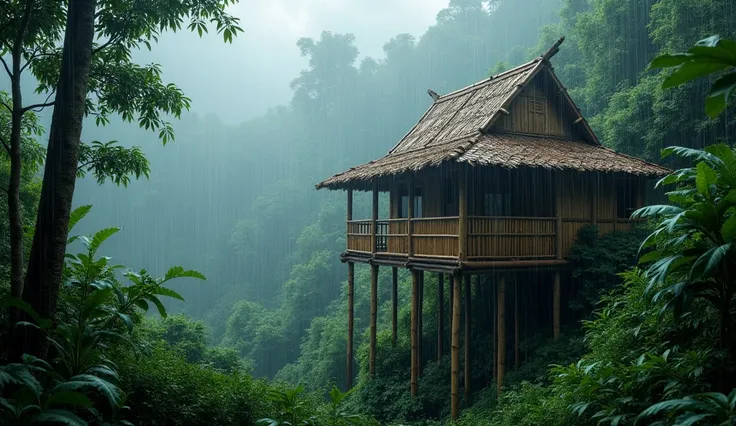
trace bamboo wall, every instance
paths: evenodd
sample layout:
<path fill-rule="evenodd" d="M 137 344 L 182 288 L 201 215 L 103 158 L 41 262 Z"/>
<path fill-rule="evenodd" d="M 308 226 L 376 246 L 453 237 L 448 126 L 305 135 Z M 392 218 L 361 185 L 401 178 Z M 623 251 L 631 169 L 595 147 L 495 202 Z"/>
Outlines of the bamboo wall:
<path fill-rule="evenodd" d="M 551 171 L 536 169 L 473 168 L 469 173 L 468 188 L 467 261 L 502 259 L 540 259 L 557 257 L 558 237 L 562 257 L 567 256 L 581 228 L 595 223 L 601 235 L 614 231 L 630 230 L 631 225 L 618 206 L 619 200 L 636 199 L 637 206 L 642 205 L 645 188 L 642 180 L 624 183 L 629 177 L 606 174 Z M 448 211 L 455 211 L 446 194 L 458 194 L 449 186 L 458 182 L 451 179 L 455 174 L 446 170 L 436 170 L 412 180 L 422 193 L 422 215 L 412 219 L 413 233 L 411 243 L 414 257 L 456 258 L 459 254 L 459 216 L 444 214 Z M 375 251 L 397 255 L 408 255 L 410 248 L 408 219 L 398 217 L 401 194 L 407 192 L 407 180 L 396 182 L 390 191 L 390 219 L 377 221 L 376 244 Z M 348 250 L 369 253 L 375 250 L 371 245 L 371 220 L 355 220 L 348 223 Z M 503 201 L 503 215 L 491 215 L 483 196 L 488 193 L 501 194 Z M 558 229 L 557 214 L 562 217 Z M 554 192 L 560 187 L 559 196 Z M 627 194 L 621 191 L 635 191 Z"/>

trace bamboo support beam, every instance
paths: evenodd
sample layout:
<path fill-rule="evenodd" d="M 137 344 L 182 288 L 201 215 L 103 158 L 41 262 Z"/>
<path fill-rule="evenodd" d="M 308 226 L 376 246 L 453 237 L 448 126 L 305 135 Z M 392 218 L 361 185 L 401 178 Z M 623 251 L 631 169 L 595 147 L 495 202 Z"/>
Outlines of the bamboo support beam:
<path fill-rule="evenodd" d="M 392 271 L 392 345 L 394 348 L 397 344 L 397 330 L 398 308 L 398 268 L 393 266 Z"/>
<path fill-rule="evenodd" d="M 506 329 L 505 322 L 505 275 L 501 274 L 498 285 L 497 308 L 497 334 L 498 338 L 497 361 L 497 393 L 500 395 L 503 385 L 505 370 L 506 338 L 505 333 Z"/>
<path fill-rule="evenodd" d="M 467 169 L 463 168 L 459 174 L 459 207 L 458 230 L 458 257 L 460 261 L 465 261 L 467 257 L 468 217 L 467 212 L 468 205 L 467 194 Z"/>
<path fill-rule="evenodd" d="M 417 353 L 417 362 L 418 374 L 421 375 L 423 370 L 423 359 L 422 355 L 423 349 L 423 307 L 424 285 L 424 272 L 419 270 L 419 280 L 418 303 L 417 322 L 418 320 L 417 333 L 418 338 Z"/>
<path fill-rule="evenodd" d="M 465 307 L 464 346 L 464 380 L 465 402 L 466 407 L 470 405 L 471 381 L 471 276 L 466 274 L 464 281 L 464 294 L 465 298 L 464 303 Z"/>
<path fill-rule="evenodd" d="M 515 275 L 514 284 L 514 350 L 514 367 L 518 368 L 520 364 L 520 335 L 519 312 L 519 290 L 518 279 Z"/>
<path fill-rule="evenodd" d="M 553 303 L 553 336 L 555 340 L 558 339 L 560 332 L 560 274 L 559 270 L 555 270 L 554 275 Z"/>
<path fill-rule="evenodd" d="M 371 290 L 370 313 L 370 333 L 369 372 L 371 377 L 375 377 L 376 357 L 376 326 L 377 320 L 377 286 L 379 267 L 378 265 L 371 265 Z"/>
<path fill-rule="evenodd" d="M 350 224 L 353 218 L 353 193 L 352 189 L 348 189 L 347 191 L 346 226 L 346 233 L 348 237 L 346 239 L 346 249 L 350 249 L 349 237 L 351 233 Z"/>
<path fill-rule="evenodd" d="M 372 253 L 376 253 L 377 249 L 377 228 L 379 196 L 378 188 L 376 183 L 374 183 L 372 195 L 372 208 L 371 231 L 371 249 Z"/>
<path fill-rule="evenodd" d="M 419 284 L 418 271 L 413 270 L 411 271 L 412 277 L 411 313 L 410 336 L 411 334 L 411 396 L 415 398 L 418 394 L 418 377 L 417 354 L 417 346 L 418 342 L 417 333 L 417 327 L 418 323 L 417 318 L 418 298 Z"/>
<path fill-rule="evenodd" d="M 437 362 L 441 363 L 443 353 L 444 341 L 443 343 L 444 329 L 444 273 L 438 273 L 437 314 Z"/>
<path fill-rule="evenodd" d="M 456 274 L 452 276 L 453 303 L 452 308 L 452 336 L 451 359 L 451 416 L 454 421 L 459 417 L 459 392 L 460 348 L 460 276 Z"/>
<path fill-rule="evenodd" d="M 354 342 L 353 344 L 354 332 L 354 262 L 348 262 L 348 335 L 347 339 L 346 370 L 346 385 L 348 390 L 352 388 L 353 374 L 353 350 Z"/>
<path fill-rule="evenodd" d="M 407 239 L 408 256 L 410 257 L 414 255 L 414 243 L 413 239 L 414 221 L 413 223 L 414 215 L 414 198 L 415 194 L 414 181 L 411 175 L 408 180 L 408 192 L 407 215 Z"/>
<path fill-rule="evenodd" d="M 555 240 L 555 252 L 557 259 L 562 259 L 563 255 L 562 250 L 563 235 L 562 234 L 562 199 L 563 201 L 562 192 L 562 172 L 558 172 L 554 179 L 555 187 L 555 214 L 556 218 L 555 233 L 556 233 Z"/>

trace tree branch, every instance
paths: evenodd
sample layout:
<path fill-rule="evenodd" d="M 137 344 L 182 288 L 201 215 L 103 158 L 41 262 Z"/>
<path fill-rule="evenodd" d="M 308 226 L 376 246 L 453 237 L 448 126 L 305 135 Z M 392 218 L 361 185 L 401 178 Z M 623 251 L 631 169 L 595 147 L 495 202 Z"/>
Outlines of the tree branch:
<path fill-rule="evenodd" d="M 0 58 L 0 63 L 1 61 L 8 75 L 11 79 L 13 78 L 13 74 L 10 69 L 7 63 L 1 55 Z"/>
<path fill-rule="evenodd" d="M 4 106 L 12 115 L 13 110 L 12 109 L 7 103 L 0 101 L 0 105 Z"/>
<path fill-rule="evenodd" d="M 55 94 L 55 91 L 52 91 L 47 97 L 45 101 L 43 103 L 35 104 L 30 105 L 25 107 L 22 109 L 22 113 L 24 113 L 31 110 L 34 110 L 34 112 L 39 112 L 44 108 L 49 106 L 53 106 L 55 104 L 55 100 L 50 102 L 49 101 L 50 97 Z M 39 108 L 36 110 L 34 109 Z"/>
<path fill-rule="evenodd" d="M 11 151 L 10 147 L 7 142 L 4 138 L 0 137 L 0 142 L 3 146 L 7 152 L 9 156 L 11 155 Z"/>

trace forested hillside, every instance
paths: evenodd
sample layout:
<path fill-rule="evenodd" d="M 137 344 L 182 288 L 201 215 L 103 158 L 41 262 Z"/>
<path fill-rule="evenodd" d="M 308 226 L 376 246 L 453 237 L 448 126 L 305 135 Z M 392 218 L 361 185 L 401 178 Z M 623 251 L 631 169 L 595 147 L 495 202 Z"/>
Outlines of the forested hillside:
<path fill-rule="evenodd" d="M 348 397 L 336 389 L 345 389 L 347 309 L 346 270 L 338 255 L 345 249 L 345 194 L 314 190 L 314 184 L 338 172 L 383 156 L 416 122 L 432 102 L 427 89 L 445 94 L 541 55 L 563 34 L 567 39 L 551 63 L 566 88 L 606 147 L 675 168 L 698 164 L 699 182 L 709 166 L 706 200 L 675 200 L 685 209 L 699 202 L 733 200 L 734 182 L 729 180 L 736 123 L 733 106 L 710 118 L 704 103 L 715 76 L 695 79 L 665 88 L 662 83 L 672 74 L 672 68 L 649 68 L 658 55 L 687 51 L 698 41 L 714 35 L 736 40 L 736 3 L 733 0 L 451 0 L 421 36 L 399 34 L 385 42 L 383 58 L 361 57 L 354 35 L 325 31 L 319 37 L 294 40 L 309 66 L 293 77 L 290 103 L 236 126 L 183 110 L 179 120 L 174 108 L 155 106 L 172 123 L 176 138 L 161 144 L 162 135 L 110 114 L 110 124 L 97 126 L 94 113 L 85 118 L 81 141 L 119 141 L 123 147 L 140 146 L 141 150 L 120 154 L 105 170 L 91 168 L 76 181 L 72 234 L 90 235 L 90 240 L 72 241 L 58 316 L 71 323 L 115 324 L 115 330 L 142 349 L 132 351 L 116 341 L 94 355 L 116 361 L 121 388 L 89 398 L 95 406 L 130 392 L 129 409 L 94 412 L 83 419 L 91 424 L 128 420 L 135 424 L 253 424 L 260 417 L 294 421 L 312 416 L 312 424 L 449 424 L 449 362 L 427 365 L 420 385 L 421 397 L 412 399 L 408 387 L 409 276 L 400 272 L 399 335 L 397 347 L 390 347 L 390 268 L 383 268 L 379 277 L 378 379 L 368 380 L 369 268 L 356 267 L 357 388 Z M 736 418 L 736 394 L 717 402 L 722 411 L 697 419 L 705 410 L 679 398 L 701 392 L 729 393 L 734 384 L 733 344 L 722 343 L 733 335 L 733 228 L 725 224 L 735 222 L 731 203 L 717 208 L 720 258 L 691 261 L 710 273 L 724 273 L 730 289 L 717 295 L 727 301 L 715 308 L 713 296 L 698 298 L 699 290 L 658 289 L 679 279 L 678 270 L 654 284 L 636 265 L 639 244 L 652 229 L 600 238 L 582 233 L 573 255 L 572 278 L 578 291 L 568 307 L 576 314 L 567 319 L 562 339 L 549 342 L 539 329 L 523 331 L 523 365 L 508 374 L 504 395 L 497 400 L 491 360 L 483 353 L 476 357 L 473 400 L 464 401 L 460 424 L 633 424 L 641 412 L 662 400 L 680 400 L 650 412 L 665 424 L 730 424 Z M 28 258 L 42 185 L 43 155 L 50 129 L 42 130 L 49 118 L 42 113 L 24 117 L 22 177 L 19 189 Z M 10 224 L 5 199 L 0 209 L 0 296 L 4 296 L 11 280 Z M 140 295 L 126 293 L 115 310 L 114 284 L 122 277 L 89 260 L 103 256 L 141 272 L 129 279 Z M 669 255 L 695 249 L 662 240 L 669 234 L 702 241 L 674 226 L 659 231 L 655 253 Z M 369 194 L 356 193 L 354 217 L 370 217 Z M 5 383 L 22 386 L 11 368 L 0 370 L 0 392 Z M 695 171 L 680 174 L 694 180 L 678 182 L 692 192 L 677 194 L 696 198 Z M 51 87 L 57 72 L 49 72 L 43 62 L 33 72 L 49 76 L 38 81 Z M 436 305 L 428 300 L 425 330 L 434 330 Z M 661 160 L 662 149 L 674 145 L 700 150 L 679 152 Z M 120 101 L 110 112 L 126 113 L 125 101 L 140 111 L 140 99 Z M 11 161 L 3 156 L 0 165 L 2 184 L 10 178 Z M 649 212 L 653 224 L 683 212 Z M 0 114 L 0 133 L 5 139 L 12 120 Z M 206 278 L 205 282 L 169 282 L 175 278 Z M 90 313 L 74 307 L 98 304 L 103 307 Z M 427 292 L 435 292 L 436 277 L 427 278 Z M 112 182 L 119 175 L 130 176 L 126 186 Z M 45 411 L 48 396 L 37 397 Z M 11 104 L 11 94 L 3 94 L 2 102 Z M 0 53 L 10 58 L 10 50 L 2 47 Z M 491 344 L 479 337 L 478 347 Z M 433 335 L 423 343 L 432 348 Z M 24 1 L 9 1 L 17 9 Z M 121 231 L 97 231 L 120 226 Z"/>

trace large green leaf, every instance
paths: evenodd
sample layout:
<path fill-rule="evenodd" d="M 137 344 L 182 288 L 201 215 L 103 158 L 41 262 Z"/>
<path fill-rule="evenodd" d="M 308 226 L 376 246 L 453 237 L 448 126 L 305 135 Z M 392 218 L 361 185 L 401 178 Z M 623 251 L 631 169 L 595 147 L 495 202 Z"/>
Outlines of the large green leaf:
<path fill-rule="evenodd" d="M 673 215 L 681 213 L 684 211 L 682 208 L 676 206 L 666 205 L 653 205 L 640 208 L 633 212 L 631 216 L 632 219 L 641 218 L 647 218 L 668 215 Z"/>
<path fill-rule="evenodd" d="M 154 290 L 154 294 L 161 295 L 169 297 L 174 298 L 181 301 L 185 301 L 185 300 L 180 294 L 173 290 L 165 287 L 159 286 Z"/>
<path fill-rule="evenodd" d="M 205 276 L 199 272 L 194 270 L 186 270 L 180 266 L 174 266 L 168 270 L 164 278 L 164 281 L 167 281 L 171 279 L 187 277 L 200 279 L 202 280 L 206 280 Z"/>
<path fill-rule="evenodd" d="M 167 312 L 165 308 L 161 302 L 157 297 L 152 295 L 147 298 L 147 299 L 151 302 L 156 306 L 159 313 L 162 318 L 166 318 L 167 316 Z"/>
<path fill-rule="evenodd" d="M 691 159 L 695 162 L 704 161 L 712 167 L 716 168 L 720 166 L 722 162 L 717 156 L 707 151 L 679 146 L 671 146 L 663 149 L 661 155 L 663 159 L 670 155 L 674 154 L 680 157 Z"/>
<path fill-rule="evenodd" d="M 691 271 L 691 279 L 697 279 L 703 277 L 710 277 L 715 272 L 717 267 L 725 260 L 728 253 L 732 246 L 731 244 L 725 244 L 720 246 L 711 248 L 700 256 L 693 265 Z"/>
<path fill-rule="evenodd" d="M 699 193 L 703 196 L 710 198 L 711 196 L 711 187 L 716 184 L 718 180 L 718 173 L 705 163 L 702 162 L 697 164 L 696 185 L 697 189 Z"/>
<path fill-rule="evenodd" d="M 105 397 L 112 408 L 117 407 L 120 401 L 120 389 L 116 386 L 108 381 L 99 377 L 89 374 L 81 374 L 72 377 L 70 381 L 63 384 L 65 390 L 93 389 L 101 394 Z"/>
<path fill-rule="evenodd" d="M 43 424 L 51 424 L 71 426 L 88 426 L 87 422 L 83 420 L 75 414 L 67 410 L 59 409 L 54 409 L 50 410 L 46 410 L 38 414 L 34 418 L 34 423 Z"/>
<path fill-rule="evenodd" d="M 733 243 L 736 238 L 736 214 L 731 215 L 723 224 L 721 228 L 721 232 L 723 240 L 729 243 Z"/>
<path fill-rule="evenodd" d="M 102 243 L 111 236 L 120 231 L 120 228 L 109 228 L 103 229 L 95 233 L 89 243 L 88 248 L 91 254 L 94 255 Z"/>
<path fill-rule="evenodd" d="M 704 77 L 710 74 L 724 70 L 730 67 L 732 65 L 717 62 L 715 63 L 702 61 L 692 61 L 684 63 L 665 79 L 662 85 L 663 88 L 671 88 L 681 85 L 698 78 Z"/>
<path fill-rule="evenodd" d="M 706 100 L 705 106 L 706 114 L 713 119 L 726 109 L 728 99 L 736 88 L 736 73 L 732 73 L 718 79 L 711 88 Z"/>
<path fill-rule="evenodd" d="M 76 208 L 70 213 L 69 224 L 69 233 L 73 229 L 76 224 L 88 214 L 92 207 L 92 205 L 83 205 Z"/>

